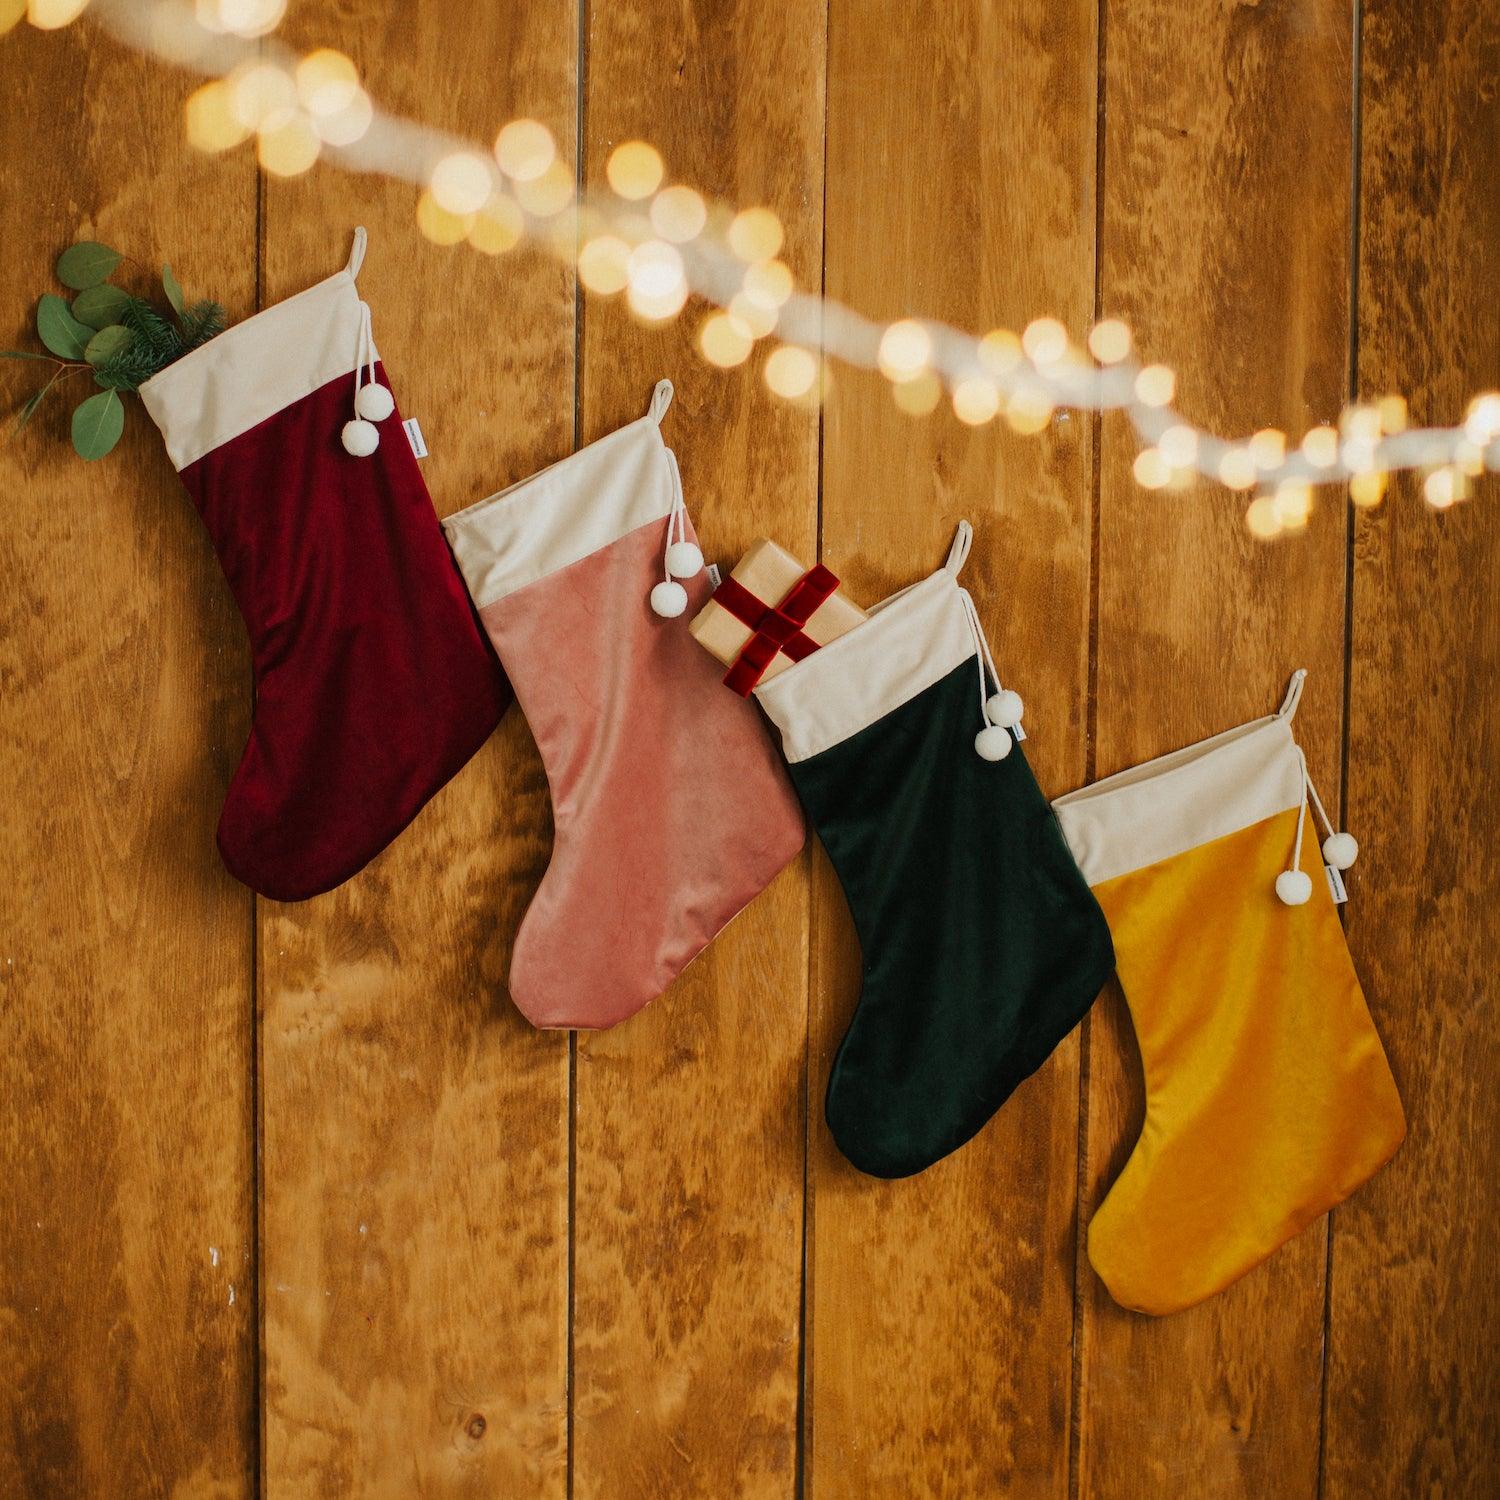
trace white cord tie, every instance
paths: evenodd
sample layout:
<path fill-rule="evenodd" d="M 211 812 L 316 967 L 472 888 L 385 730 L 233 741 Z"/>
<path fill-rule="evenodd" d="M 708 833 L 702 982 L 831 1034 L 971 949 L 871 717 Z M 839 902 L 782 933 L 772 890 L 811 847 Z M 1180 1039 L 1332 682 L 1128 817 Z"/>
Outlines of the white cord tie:
<path fill-rule="evenodd" d="M 980 709 L 984 726 L 975 736 L 974 747 L 981 758 L 993 762 L 1005 759 L 1011 751 L 1012 743 L 1025 738 L 1021 723 L 1024 705 L 1019 693 L 1002 687 L 974 602 L 966 589 L 959 587 L 958 592 L 975 645 Z M 989 690 L 993 681 L 994 691 Z"/>
<path fill-rule="evenodd" d="M 676 618 L 685 612 L 688 601 L 687 590 L 677 579 L 696 577 L 704 568 L 704 559 L 700 548 L 688 539 L 686 507 L 678 462 L 671 449 L 666 449 L 673 498 L 668 515 L 663 558 L 663 580 L 652 588 L 648 599 L 653 612 L 664 618 Z"/>
<path fill-rule="evenodd" d="M 1311 898 L 1312 879 L 1300 866 L 1308 804 L 1310 799 L 1326 832 L 1322 847 L 1323 860 L 1331 869 L 1341 872 L 1354 864 L 1358 855 L 1358 844 L 1353 835 L 1335 830 L 1310 776 L 1303 751 L 1297 746 L 1296 751 L 1304 790 L 1299 807 L 1294 849 L 1289 867 L 1277 877 L 1275 887 L 1278 898 L 1287 906 L 1301 906 Z M 1304 672 L 1294 679 L 1294 687 L 1299 693 Z"/>
<path fill-rule="evenodd" d="M 354 374 L 354 402 L 355 418 L 344 425 L 341 435 L 343 446 L 351 455 L 363 457 L 374 453 L 379 445 L 380 435 L 375 424 L 388 418 L 394 410 L 394 400 L 389 390 L 375 379 L 375 355 L 369 306 L 361 300 L 356 364 Z"/>

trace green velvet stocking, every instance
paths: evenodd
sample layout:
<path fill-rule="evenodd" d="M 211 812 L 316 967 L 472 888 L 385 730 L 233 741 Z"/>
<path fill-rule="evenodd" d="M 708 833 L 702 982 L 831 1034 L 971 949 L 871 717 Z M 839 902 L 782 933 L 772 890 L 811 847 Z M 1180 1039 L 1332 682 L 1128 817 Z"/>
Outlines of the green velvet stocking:
<path fill-rule="evenodd" d="M 1114 966 L 1106 923 L 1019 748 L 1006 743 L 1000 760 L 976 752 L 976 730 L 996 749 L 987 680 L 981 678 L 977 619 L 955 578 L 968 542 L 962 532 L 948 567 L 887 602 L 866 622 L 757 690 L 782 732 L 793 783 L 830 857 L 850 906 L 862 953 L 863 993 L 832 1067 L 824 1110 L 839 1150 L 861 1171 L 888 1179 L 919 1172 L 969 1140 L 1083 1017 Z"/>

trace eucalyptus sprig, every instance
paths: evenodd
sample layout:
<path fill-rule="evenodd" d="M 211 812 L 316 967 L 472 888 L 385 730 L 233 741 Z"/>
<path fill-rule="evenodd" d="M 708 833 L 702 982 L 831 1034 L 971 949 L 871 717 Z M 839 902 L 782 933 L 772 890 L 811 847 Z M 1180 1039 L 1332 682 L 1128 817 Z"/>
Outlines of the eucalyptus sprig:
<path fill-rule="evenodd" d="M 63 286 L 77 293 L 70 302 L 51 292 L 40 297 L 36 314 L 36 333 L 50 355 L 28 350 L 0 350 L 0 357 L 49 363 L 55 367 L 44 385 L 30 396 L 18 411 L 14 431 L 23 428 L 55 385 L 81 371 L 90 373 L 99 390 L 79 403 L 72 414 L 71 433 L 74 450 L 86 460 L 100 459 L 112 450 L 124 429 L 123 393 L 132 393 L 159 371 L 225 330 L 225 310 L 215 301 L 188 302 L 169 264 L 162 267 L 162 287 L 173 316 L 164 316 L 152 303 L 108 282 L 125 257 L 119 251 L 88 240 L 70 246 L 57 260 L 56 275 Z"/>

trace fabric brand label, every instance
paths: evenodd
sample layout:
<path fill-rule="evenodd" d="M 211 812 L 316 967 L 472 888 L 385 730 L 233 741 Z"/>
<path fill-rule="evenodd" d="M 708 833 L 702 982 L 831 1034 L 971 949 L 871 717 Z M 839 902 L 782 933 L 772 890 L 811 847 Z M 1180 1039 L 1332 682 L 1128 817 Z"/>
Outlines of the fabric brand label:
<path fill-rule="evenodd" d="M 706 568 L 711 584 L 715 591 L 719 588 L 721 581 L 721 574 L 718 564 L 708 564 Z"/>
<path fill-rule="evenodd" d="M 1325 870 L 1332 898 L 1335 904 L 1345 904 L 1348 899 L 1347 891 L 1340 871 L 1333 866 L 1325 864 Z"/>
<path fill-rule="evenodd" d="M 423 437 L 418 420 L 414 417 L 403 420 L 403 425 L 414 456 L 419 459 L 425 458 L 429 453 Z"/>

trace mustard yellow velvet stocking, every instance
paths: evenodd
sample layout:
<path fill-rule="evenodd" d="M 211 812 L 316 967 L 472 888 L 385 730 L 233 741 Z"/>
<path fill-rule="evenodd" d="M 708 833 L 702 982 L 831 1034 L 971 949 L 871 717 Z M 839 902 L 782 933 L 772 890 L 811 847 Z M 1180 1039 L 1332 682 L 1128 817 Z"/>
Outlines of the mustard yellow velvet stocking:
<path fill-rule="evenodd" d="M 1323 814 L 1290 728 L 1304 673 L 1298 672 L 1280 712 L 1107 779 L 1054 804 L 1066 837 L 1107 918 L 1145 1073 L 1146 1115 L 1136 1148 L 1088 1227 L 1088 1257 L 1117 1303 L 1153 1315 L 1185 1309 L 1223 1289 L 1365 1182 L 1394 1154 L 1406 1131 L 1401 1102 L 1349 955 L 1335 903 L 1358 846 L 1328 826 L 1322 860 L 1304 834 L 1308 797 Z"/>

